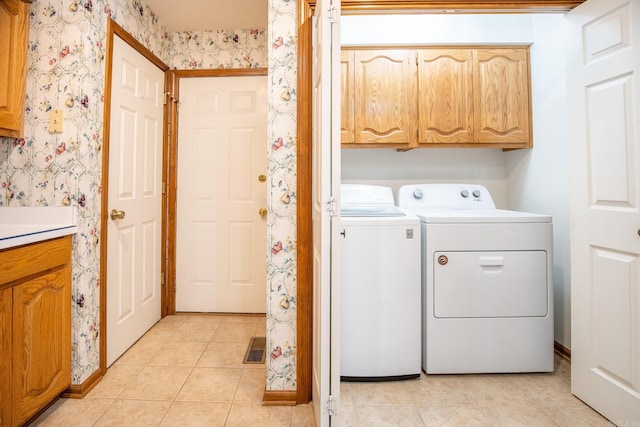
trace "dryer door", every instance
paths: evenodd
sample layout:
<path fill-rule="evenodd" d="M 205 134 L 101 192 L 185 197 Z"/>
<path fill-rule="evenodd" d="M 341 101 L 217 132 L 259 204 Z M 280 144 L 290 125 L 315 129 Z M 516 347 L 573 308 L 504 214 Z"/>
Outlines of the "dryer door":
<path fill-rule="evenodd" d="M 545 317 L 548 313 L 547 282 L 548 278 L 547 251 L 505 251 L 501 252 L 467 251 L 453 252 L 434 252 L 432 300 L 435 318 Z"/>

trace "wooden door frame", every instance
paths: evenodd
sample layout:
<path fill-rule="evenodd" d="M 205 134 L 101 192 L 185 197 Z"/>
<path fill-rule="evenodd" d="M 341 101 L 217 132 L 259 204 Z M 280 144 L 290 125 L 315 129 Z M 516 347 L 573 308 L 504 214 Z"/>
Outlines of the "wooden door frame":
<path fill-rule="evenodd" d="M 177 178 L 178 166 L 177 162 L 178 144 L 178 119 L 179 87 L 180 79 L 187 78 L 226 77 L 261 76 L 268 76 L 268 68 L 244 68 L 242 69 L 209 69 L 187 70 L 176 70 L 171 72 L 169 88 L 169 102 L 172 106 L 170 110 L 168 129 L 169 134 L 168 143 L 167 182 L 166 180 L 167 215 L 169 219 L 167 226 L 168 247 L 166 255 L 168 260 L 167 271 L 167 314 L 175 314 L 176 290 L 176 241 L 177 225 L 176 221 L 177 205 Z"/>
<path fill-rule="evenodd" d="M 312 118 L 312 18 L 317 0 L 298 0 L 298 96 L 297 119 L 297 293 L 298 300 L 296 325 L 297 353 L 297 403 L 305 403 L 311 401 L 312 391 L 312 325 L 313 306 L 312 229 L 312 160 L 311 156 Z M 462 11 L 469 13 L 522 13 L 567 12 L 586 0 L 528 0 L 517 2 L 510 0 L 477 1 L 437 0 L 341 0 L 343 13 L 403 13 L 407 11 L 425 10 L 431 13 L 446 13 L 451 10 Z"/>
<path fill-rule="evenodd" d="M 166 180 L 167 213 L 169 220 L 167 224 L 168 245 L 167 252 L 168 263 L 167 268 L 167 314 L 175 314 L 176 290 L 176 245 L 177 225 L 176 221 L 177 205 L 177 176 L 178 166 L 177 162 L 178 152 L 178 105 L 180 97 L 179 91 L 180 79 L 187 78 L 228 77 L 257 76 L 268 76 L 268 68 L 243 68 L 241 69 L 208 69 L 186 70 L 172 70 L 171 74 L 168 92 L 169 102 L 172 106 L 170 110 L 168 129 L 169 134 L 168 145 L 167 182 Z"/>

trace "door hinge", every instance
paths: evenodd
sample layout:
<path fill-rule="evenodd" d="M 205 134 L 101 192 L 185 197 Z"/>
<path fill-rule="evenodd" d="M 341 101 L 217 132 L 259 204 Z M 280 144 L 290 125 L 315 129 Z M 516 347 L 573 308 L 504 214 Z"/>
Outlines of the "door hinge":
<path fill-rule="evenodd" d="M 337 414 L 337 403 L 335 399 L 332 395 L 329 395 L 326 406 L 327 410 L 329 416 L 336 416 Z"/>
<path fill-rule="evenodd" d="M 337 216 L 337 201 L 335 198 L 331 197 L 328 202 L 326 202 L 325 210 L 328 212 L 331 217 Z"/>
<path fill-rule="evenodd" d="M 328 17 L 331 24 L 335 24 L 338 23 L 338 11 L 336 7 L 336 6 L 331 5 L 328 11 Z"/>
<path fill-rule="evenodd" d="M 165 274 L 163 271 L 161 274 L 160 280 L 161 278 L 161 285 L 164 285 L 165 283 Z"/>

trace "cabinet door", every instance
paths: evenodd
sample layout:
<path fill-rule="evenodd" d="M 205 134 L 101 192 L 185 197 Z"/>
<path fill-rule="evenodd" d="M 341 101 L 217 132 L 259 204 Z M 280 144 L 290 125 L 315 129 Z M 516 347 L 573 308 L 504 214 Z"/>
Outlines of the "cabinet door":
<path fill-rule="evenodd" d="M 70 323 L 71 311 L 71 267 L 65 267 L 26 282 L 13 288 L 13 321 L 14 325 L 13 346 L 13 396 L 14 424 L 23 423 L 68 387 L 71 382 L 71 327 Z"/>
<path fill-rule="evenodd" d="M 475 108 L 475 137 L 477 143 L 493 143 L 512 144 L 520 148 L 530 146 L 530 118 L 529 57 L 527 48 L 498 48 L 496 49 L 476 49 L 476 56 L 474 78 Z"/>
<path fill-rule="evenodd" d="M 18 137 L 22 136 L 24 112 L 24 102 L 26 90 L 26 70 L 29 15 L 29 4 L 20 0 L 0 0 L 0 57 L 4 58 L 0 62 L 0 136 Z"/>
<path fill-rule="evenodd" d="M 8 288 L 0 291 L 0 386 L 0 426 L 7 426 L 11 425 L 11 372 L 12 340 L 12 289 Z"/>
<path fill-rule="evenodd" d="M 355 142 L 354 131 L 354 87 L 355 83 L 354 66 L 354 51 L 350 50 L 343 50 L 341 53 L 341 111 L 341 143 L 346 144 Z"/>
<path fill-rule="evenodd" d="M 416 138 L 417 109 L 416 100 L 416 74 L 415 51 L 405 50 L 363 50 L 355 52 L 355 135 L 356 143 L 394 144 L 399 145 L 415 142 Z"/>
<path fill-rule="evenodd" d="M 473 143 L 473 102 L 472 51 L 468 49 L 427 49 L 418 51 L 418 91 L 419 143 Z"/>

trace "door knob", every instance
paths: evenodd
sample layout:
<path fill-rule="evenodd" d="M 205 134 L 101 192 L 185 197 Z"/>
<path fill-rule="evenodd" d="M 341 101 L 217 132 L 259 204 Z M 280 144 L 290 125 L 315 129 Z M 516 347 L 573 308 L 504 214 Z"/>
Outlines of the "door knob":
<path fill-rule="evenodd" d="M 265 217 L 267 214 L 267 209 L 263 207 L 264 208 L 260 208 L 258 213 L 261 217 Z"/>
<path fill-rule="evenodd" d="M 258 178 L 259 182 L 263 183 L 266 182 L 266 175 L 261 174 Z"/>
<path fill-rule="evenodd" d="M 113 209 L 112 210 L 110 214 L 110 218 L 113 220 L 125 219 L 125 211 Z"/>

